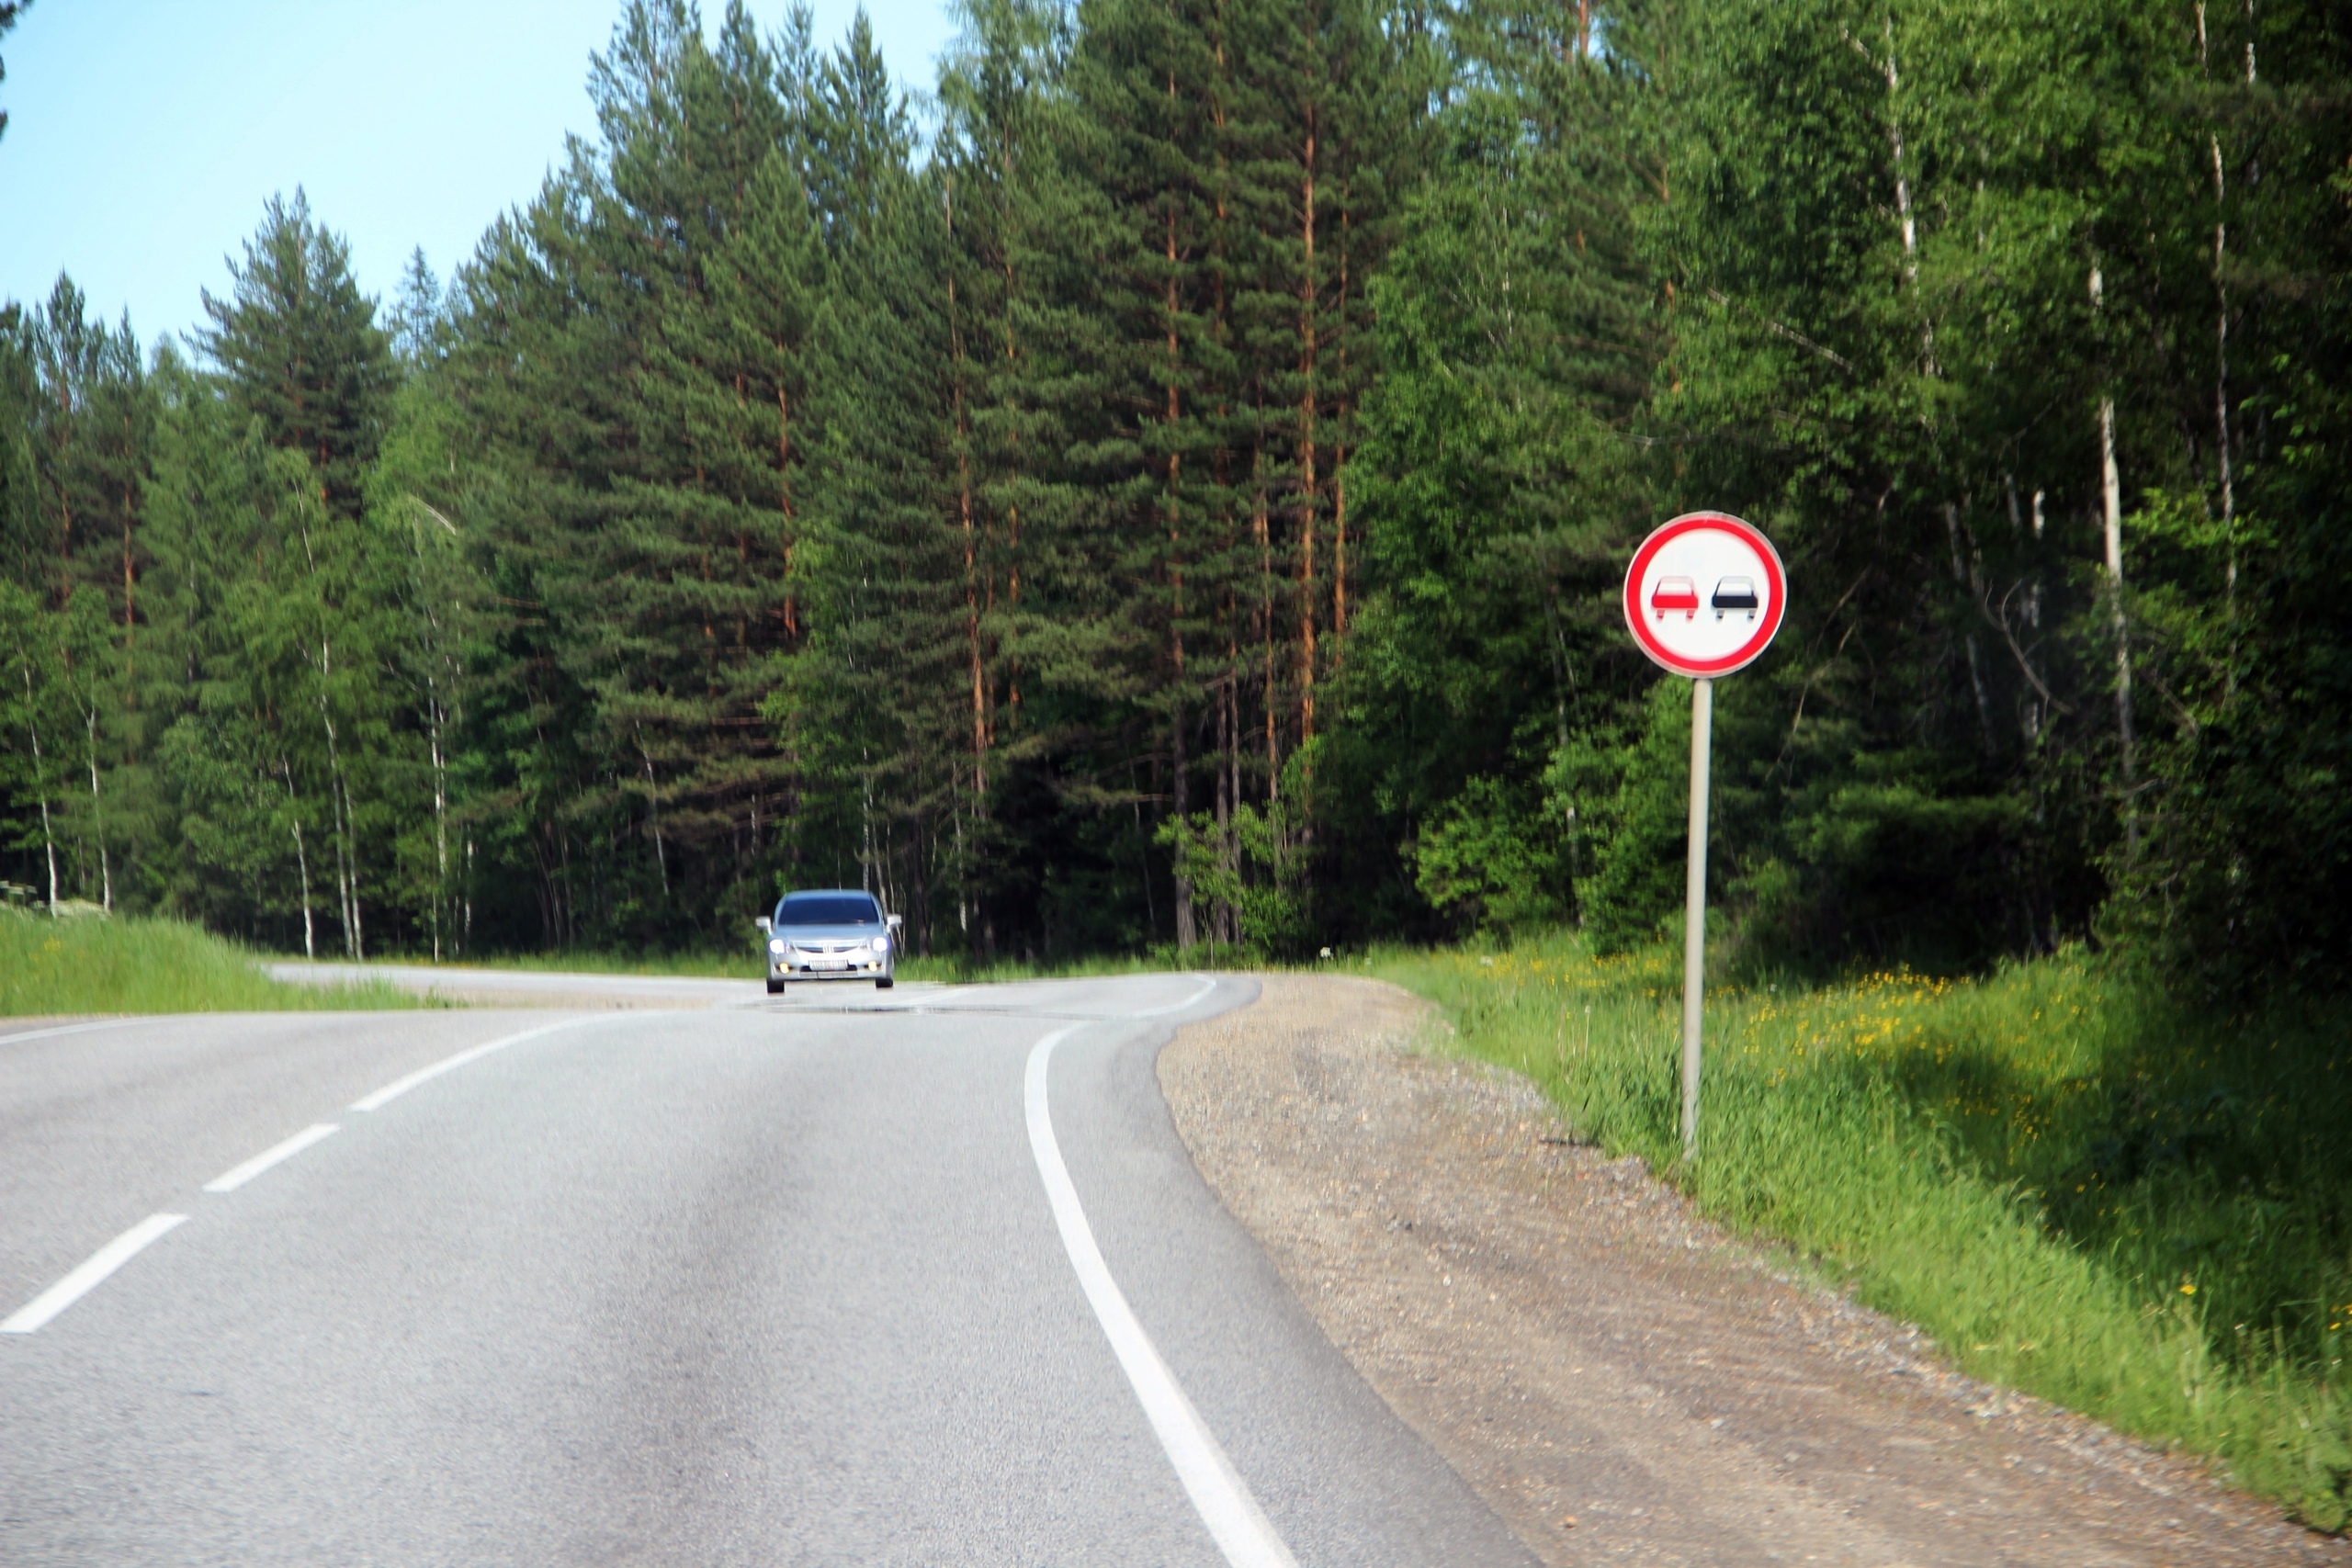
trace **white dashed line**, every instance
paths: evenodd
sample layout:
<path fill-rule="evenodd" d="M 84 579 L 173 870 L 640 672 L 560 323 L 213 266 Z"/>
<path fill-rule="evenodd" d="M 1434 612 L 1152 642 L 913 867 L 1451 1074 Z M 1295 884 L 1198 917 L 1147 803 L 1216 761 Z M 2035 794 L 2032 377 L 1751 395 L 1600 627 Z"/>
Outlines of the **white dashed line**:
<path fill-rule="evenodd" d="M 338 1124 L 313 1124 L 313 1125 L 235 1167 L 204 1185 L 204 1191 L 217 1193 L 233 1191 L 266 1170 L 339 1131 Z"/>
<path fill-rule="evenodd" d="M 1295 1561 L 1151 1343 L 1106 1267 L 1055 1140 L 1048 1105 L 1048 1067 L 1055 1046 L 1080 1026 L 1074 1023 L 1039 1039 L 1028 1056 L 1024 1077 L 1024 1106 L 1031 1145 L 1061 1238 L 1082 1288 L 1183 1487 L 1231 1568 L 1296 1568 Z M 1194 997 L 1170 1012 L 1199 999 L 1215 983 L 1209 981 Z"/>
<path fill-rule="evenodd" d="M 455 1055 L 403 1077 L 354 1102 L 348 1109 L 362 1111 L 374 1111 L 412 1089 L 434 1077 L 464 1066 L 499 1049 L 564 1029 L 599 1021 L 593 1017 L 563 1021 L 490 1042 Z"/>
<path fill-rule="evenodd" d="M 0 1333 L 33 1334 L 88 1292 L 153 1242 L 186 1220 L 185 1214 L 158 1213 L 149 1217 L 108 1244 L 48 1290 L 5 1320 L 0 1320 Z"/>

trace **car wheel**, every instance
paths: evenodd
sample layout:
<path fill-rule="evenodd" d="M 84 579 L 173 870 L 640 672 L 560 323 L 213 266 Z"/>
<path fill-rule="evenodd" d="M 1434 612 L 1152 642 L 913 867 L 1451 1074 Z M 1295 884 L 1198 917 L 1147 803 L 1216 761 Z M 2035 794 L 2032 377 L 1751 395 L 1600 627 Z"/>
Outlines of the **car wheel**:
<path fill-rule="evenodd" d="M 876 983 L 877 990 L 885 990 L 893 988 L 895 982 L 894 977 L 877 977 Z"/>
<path fill-rule="evenodd" d="M 783 979 L 771 978 L 766 981 L 766 992 L 771 996 L 784 994 L 786 983 Z"/>

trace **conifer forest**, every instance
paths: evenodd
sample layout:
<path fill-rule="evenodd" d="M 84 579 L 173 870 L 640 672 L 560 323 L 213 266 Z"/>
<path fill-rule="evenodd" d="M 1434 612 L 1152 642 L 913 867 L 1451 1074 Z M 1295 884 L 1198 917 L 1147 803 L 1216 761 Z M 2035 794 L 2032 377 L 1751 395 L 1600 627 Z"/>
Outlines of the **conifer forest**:
<path fill-rule="evenodd" d="M 1627 637 L 1618 592 L 1634 545 L 1678 512 L 1721 507 L 1762 526 L 1789 564 L 1790 617 L 1767 659 L 1716 689 L 1713 896 L 1730 953 L 1759 973 L 1897 963 L 1961 969 L 2076 944 L 2138 944 L 2212 993 L 2341 987 L 2352 929 L 2352 13 L 2309 0 L 963 0 L 961 38 L 924 92 L 894 87 L 862 21 L 837 41 L 674 0 L 628 0 L 590 75 L 596 120 L 444 280 L 418 254 L 391 299 L 362 293 L 330 213 L 292 191 L 267 205 L 198 332 L 142 340 L 67 279 L 0 312 L 0 873 L 26 900 L 175 914 L 276 950 L 331 956 L 730 947 L 781 887 L 866 885 L 904 915 L 914 951 L 989 960 L 1159 948 L 1270 953 L 1577 925 L 1604 950 L 1645 942 L 1680 912 L 1690 695 Z"/>

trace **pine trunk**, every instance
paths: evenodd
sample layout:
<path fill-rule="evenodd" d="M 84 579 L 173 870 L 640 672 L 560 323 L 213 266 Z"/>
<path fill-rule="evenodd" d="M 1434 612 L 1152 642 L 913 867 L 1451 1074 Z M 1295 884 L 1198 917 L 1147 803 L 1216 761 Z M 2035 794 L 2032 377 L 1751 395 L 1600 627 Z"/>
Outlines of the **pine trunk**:
<path fill-rule="evenodd" d="M 1311 104 L 1307 108 L 1302 167 L 1302 272 L 1300 284 L 1299 367 L 1301 389 L 1298 424 L 1300 485 L 1298 592 L 1299 618 L 1298 629 L 1300 746 L 1312 741 L 1315 731 L 1316 629 L 1314 588 L 1318 483 L 1316 420 L 1317 328 L 1315 254 L 1315 182 L 1317 146 L 1315 112 Z"/>

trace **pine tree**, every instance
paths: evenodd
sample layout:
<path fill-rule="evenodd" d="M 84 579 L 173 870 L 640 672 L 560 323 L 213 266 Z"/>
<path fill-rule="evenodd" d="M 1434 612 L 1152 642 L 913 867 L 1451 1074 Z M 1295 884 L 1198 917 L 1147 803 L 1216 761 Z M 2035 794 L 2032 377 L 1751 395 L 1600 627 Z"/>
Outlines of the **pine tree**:
<path fill-rule="evenodd" d="M 818 433 L 811 458 L 810 639 L 770 710 L 785 719 L 809 774 L 813 829 L 854 845 L 854 874 L 908 914 L 910 938 L 927 949 L 936 934 L 933 916 L 943 840 L 953 820 L 954 757 L 962 710 L 957 673 L 966 647 L 957 556 L 961 536 L 952 497 L 948 333 L 941 277 L 947 238 L 938 182 L 910 169 L 911 127 L 861 20 L 820 73 L 808 122 L 812 188 L 841 206 L 825 209 L 828 295 L 813 323 L 808 355 Z"/>
<path fill-rule="evenodd" d="M 1312 742 L 1329 637 L 1347 604 L 1340 561 L 1345 491 L 1336 476 L 1373 355 L 1359 290 L 1385 244 L 1385 182 L 1400 152 L 1410 72 L 1375 82 L 1396 61 L 1365 11 L 1353 6 L 1187 8 L 1109 3 L 1082 9 L 1068 81 L 1075 114 L 1065 164 L 1085 215 L 1064 243 L 1079 250 L 1075 389 L 1101 412 L 1070 423 L 1067 477 L 1102 515 L 1094 562 L 1124 592 L 1114 618 L 1136 711 L 1157 716 L 1170 816 L 1191 834 L 1195 775 L 1204 771 L 1225 881 L 1238 875 L 1236 815 L 1247 794 L 1275 797 L 1294 753 Z M 1180 946 L 1199 936 L 1181 857 L 1173 914 Z M 1232 938 L 1236 907 L 1224 897 L 1208 913 L 1220 941 Z"/>
<path fill-rule="evenodd" d="M 0 0 L 0 38 L 5 38 L 6 34 L 17 25 L 24 11 L 29 8 L 32 0 Z M 4 136 L 8 123 L 8 117 L 6 109 L 0 109 L 0 136 Z M 5 62 L 0 60 L 0 82 L 6 82 Z"/>
<path fill-rule="evenodd" d="M 361 473 L 378 448 L 395 377 L 388 340 L 376 324 L 374 302 L 361 295 L 350 271 L 347 243 L 312 220 L 306 196 L 299 187 L 290 204 L 275 196 L 266 204 L 262 224 L 244 247 L 244 262 L 229 262 L 233 288 L 225 299 L 204 291 L 203 307 L 212 324 L 195 334 L 198 348 L 232 386 L 239 409 L 260 421 L 271 446 L 302 453 L 319 479 L 322 502 L 340 517 L 356 516 L 361 505 Z"/>
<path fill-rule="evenodd" d="M 956 816 L 950 840 L 959 938 L 982 952 L 993 952 L 1001 903 L 1023 892 L 1004 869 L 1011 835 L 998 823 L 997 798 L 1025 794 L 1008 769 L 1037 755 L 1036 727 L 1023 725 L 1023 672 L 1034 714 L 1041 669 L 1099 669 L 1099 604 L 1077 591 L 1085 574 L 1073 572 L 1041 614 L 1038 562 L 1054 559 L 1077 514 L 1058 458 L 1069 440 L 1051 391 L 1070 363 L 1064 350 L 1070 333 L 1058 243 L 1071 220 L 1070 186 L 1057 157 L 1069 136 L 1058 89 L 1072 39 L 1067 12 L 1021 0 L 972 6 L 964 39 L 941 73 L 944 126 L 934 152 L 945 244 L 939 290 L 944 296 L 947 385 L 962 628 L 956 741 L 966 761 L 951 787 Z"/>
<path fill-rule="evenodd" d="M 793 131 L 774 58 L 739 5 L 730 7 L 715 51 L 704 49 L 693 14 L 677 6 L 632 13 L 599 85 L 613 159 L 594 235 L 600 287 L 628 286 L 642 300 L 629 333 L 643 367 L 619 413 L 628 446 L 596 513 L 591 557 L 597 588 L 626 585 L 627 609 L 610 620 L 592 680 L 607 743 L 626 759 L 627 793 L 640 801 L 658 895 L 669 897 L 672 853 L 697 858 L 687 870 L 706 893 L 740 885 L 775 849 L 772 828 L 785 802 L 788 768 L 775 745 L 758 743 L 757 711 L 789 638 L 786 455 L 792 388 L 775 345 L 795 334 L 793 279 L 744 276 L 744 236 L 805 221 L 806 206 L 787 163 Z M 786 294 L 762 317 L 746 288 Z M 744 337 L 730 330 L 729 307 L 749 306 Z M 786 248 L 749 264 L 806 264 Z"/>

